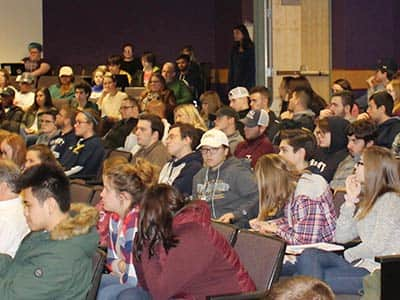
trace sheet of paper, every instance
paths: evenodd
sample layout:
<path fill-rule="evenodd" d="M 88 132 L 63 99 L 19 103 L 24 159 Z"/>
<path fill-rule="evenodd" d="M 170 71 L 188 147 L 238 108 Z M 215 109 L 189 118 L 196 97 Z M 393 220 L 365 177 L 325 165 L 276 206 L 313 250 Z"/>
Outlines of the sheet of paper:
<path fill-rule="evenodd" d="M 327 251 L 339 251 L 344 250 L 344 247 L 341 245 L 334 244 L 322 242 L 320 243 L 309 244 L 303 245 L 288 245 L 286 248 L 286 253 L 289 254 L 297 255 L 301 254 L 304 250 L 304 249 L 311 248 L 315 248 Z"/>

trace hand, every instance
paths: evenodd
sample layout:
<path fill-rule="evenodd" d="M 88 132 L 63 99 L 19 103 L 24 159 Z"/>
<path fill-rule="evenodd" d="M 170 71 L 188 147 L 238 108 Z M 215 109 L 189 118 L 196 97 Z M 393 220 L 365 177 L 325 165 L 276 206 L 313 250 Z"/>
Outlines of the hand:
<path fill-rule="evenodd" d="M 123 260 L 119 260 L 118 263 L 118 268 L 121 273 L 125 273 L 126 271 L 126 264 Z"/>
<path fill-rule="evenodd" d="M 375 75 L 374 75 L 370 77 L 366 80 L 366 81 L 368 85 L 368 88 L 373 88 L 376 84 Z"/>
<path fill-rule="evenodd" d="M 359 202 L 359 196 L 361 192 L 361 184 L 358 179 L 356 175 L 351 175 L 346 178 L 346 183 L 345 181 L 346 187 L 346 198 L 345 196 L 346 201 L 353 203 L 355 203 L 354 204 Z"/>
<path fill-rule="evenodd" d="M 320 111 L 320 113 L 319 118 L 322 119 L 328 117 L 333 116 L 333 112 L 329 109 L 324 109 Z"/>
<path fill-rule="evenodd" d="M 357 116 L 357 120 L 368 120 L 370 119 L 370 115 L 368 113 L 364 112 L 365 113 L 362 113 Z"/>
<path fill-rule="evenodd" d="M 260 229 L 259 231 L 264 234 L 271 233 L 276 233 L 277 229 L 278 229 L 277 225 L 273 222 L 260 222 L 259 225 L 260 225 Z"/>
<path fill-rule="evenodd" d="M 227 213 L 223 215 L 217 220 L 217 221 L 225 223 L 230 223 L 234 218 L 234 214 L 232 213 Z"/>
<path fill-rule="evenodd" d="M 292 119 L 293 117 L 293 113 L 289 111 L 286 111 L 284 112 L 280 115 L 281 120 L 282 119 Z"/>
<path fill-rule="evenodd" d="M 25 132 L 28 134 L 32 134 L 36 131 L 34 129 L 28 128 L 24 128 Z"/>
<path fill-rule="evenodd" d="M 256 218 L 252 219 L 249 222 L 250 227 L 254 230 L 259 231 L 260 226 L 259 223 L 260 221 Z"/>

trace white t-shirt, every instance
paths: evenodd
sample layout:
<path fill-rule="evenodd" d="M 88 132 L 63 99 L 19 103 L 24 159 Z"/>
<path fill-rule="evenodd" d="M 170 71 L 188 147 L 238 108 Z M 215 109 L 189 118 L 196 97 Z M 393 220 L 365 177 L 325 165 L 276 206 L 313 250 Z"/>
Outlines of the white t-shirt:
<path fill-rule="evenodd" d="M 117 91 L 118 92 L 114 95 L 106 94 L 102 100 L 101 105 L 101 117 L 105 117 L 105 116 L 114 118 L 119 119 L 121 119 L 120 108 L 121 104 L 124 99 L 128 98 L 127 94 L 123 92 Z"/>
<path fill-rule="evenodd" d="M 0 202 L 0 253 L 5 253 L 13 257 L 14 257 L 17 250 L 20 244 L 23 239 L 30 231 L 23 213 L 23 205 L 20 197 L 14 199 L 1 201 Z"/>
<path fill-rule="evenodd" d="M 27 111 L 30 106 L 33 105 L 34 101 L 35 95 L 33 92 L 23 93 L 17 92 L 15 96 L 14 103 L 14 105 L 18 106 L 25 111 Z"/>

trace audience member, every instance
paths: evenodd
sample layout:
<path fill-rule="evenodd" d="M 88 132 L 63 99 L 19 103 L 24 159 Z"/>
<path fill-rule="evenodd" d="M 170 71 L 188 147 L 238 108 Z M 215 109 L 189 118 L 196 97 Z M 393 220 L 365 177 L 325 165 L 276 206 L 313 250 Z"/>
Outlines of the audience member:
<path fill-rule="evenodd" d="M 295 165 L 285 159 L 281 156 L 276 154 L 268 154 L 261 157 L 257 163 L 255 172 L 260 193 L 260 211 L 257 219 L 249 222 L 252 228 L 263 233 L 274 233 L 283 239 L 289 244 L 307 244 L 321 242 L 331 242 L 334 238 L 336 222 L 336 217 L 332 200 L 332 195 L 329 186 L 321 176 L 306 172 L 296 169 Z M 283 209 L 283 216 L 267 222 L 265 220 Z M 305 162 L 305 151 L 297 151 L 297 157 Z"/>
<path fill-rule="evenodd" d="M 26 147 L 25 142 L 21 136 L 15 133 L 8 133 L 2 141 L 0 145 L 0 151 L 2 159 L 8 159 L 12 161 L 21 169 L 23 168 L 25 161 L 26 151 Z"/>
<path fill-rule="evenodd" d="M 255 51 L 254 44 L 250 37 L 249 33 L 245 25 L 241 24 L 233 27 L 233 38 L 234 42 L 230 52 L 229 68 L 228 79 L 228 84 L 229 90 L 239 86 L 242 86 L 249 89 L 255 85 Z"/>
<path fill-rule="evenodd" d="M 57 128 L 56 123 L 56 116 L 58 113 L 58 111 L 53 109 L 52 110 L 44 111 L 38 114 L 39 122 L 39 134 L 36 141 L 36 144 L 43 144 L 49 146 L 52 139 L 56 138 L 60 133 L 60 130 Z"/>
<path fill-rule="evenodd" d="M 141 149 L 134 155 L 133 159 L 134 161 L 138 158 L 143 158 L 156 165 L 161 169 L 170 158 L 167 149 L 161 141 L 164 133 L 164 126 L 162 122 L 160 117 L 152 114 L 144 114 L 139 116 L 139 118 L 136 129 L 137 142 Z"/>
<path fill-rule="evenodd" d="M 101 111 L 101 117 L 106 119 L 111 122 L 115 122 L 121 118 L 120 111 L 120 107 L 123 99 L 129 98 L 127 94 L 118 90 L 116 84 L 116 76 L 110 73 L 105 73 L 103 81 L 103 86 L 104 90 L 103 95 L 98 102 L 98 106 Z"/>
<path fill-rule="evenodd" d="M 198 72 L 194 69 L 190 69 L 190 56 L 189 56 L 185 54 L 181 54 L 181 55 L 177 57 L 176 61 L 177 69 L 178 67 L 177 79 L 183 81 L 190 89 L 195 99 L 198 99 L 199 96 L 202 92 L 202 83 L 200 69 Z"/>
<path fill-rule="evenodd" d="M 13 103 L 15 95 L 15 91 L 11 88 L 7 87 L 0 92 L 1 107 L 0 116 L 0 128 L 6 130 L 17 133 L 21 132 L 20 131 L 20 127 L 23 117 L 24 113 L 20 107 L 14 105 Z"/>
<path fill-rule="evenodd" d="M 25 71 L 29 72 L 32 76 L 39 77 L 43 75 L 48 75 L 50 74 L 51 66 L 46 61 L 42 59 L 42 45 L 39 43 L 35 42 L 31 42 L 28 46 L 29 56 L 22 59 L 23 64 L 24 62 Z"/>
<path fill-rule="evenodd" d="M 202 167 L 203 161 L 200 152 L 196 151 L 195 150 L 198 145 L 200 140 L 195 127 L 189 124 L 181 123 L 176 123 L 171 126 L 166 143 L 167 150 L 172 159 L 164 165 L 160 173 L 159 182 L 169 184 L 173 186 L 185 196 L 190 196 L 192 193 L 193 178 Z"/>
<path fill-rule="evenodd" d="M 294 77 L 290 76 L 283 76 L 279 86 L 279 96 L 281 101 L 281 105 L 280 114 L 278 115 L 282 115 L 288 108 L 291 90 L 290 92 L 290 81 L 294 79 Z"/>
<path fill-rule="evenodd" d="M 192 194 L 194 199 L 198 199 L 206 201 L 210 207 L 211 211 L 212 217 L 226 223 L 233 222 L 242 227 L 248 226 L 248 220 L 254 217 L 249 210 L 257 201 L 257 188 L 256 183 L 249 167 L 234 157 L 230 155 L 228 139 L 224 133 L 217 129 L 211 129 L 204 134 L 198 147 L 200 149 L 204 163 L 204 167 L 194 176 Z"/>
<path fill-rule="evenodd" d="M 131 98 L 127 98 L 122 100 L 120 108 L 121 120 L 115 123 L 114 125 L 102 139 L 104 147 L 107 149 L 116 149 L 124 146 L 125 139 L 133 130 L 137 124 L 140 110 L 139 109 L 139 105 L 137 101 Z"/>
<path fill-rule="evenodd" d="M 255 291 L 255 285 L 241 263 L 236 253 L 222 235 L 212 227 L 210 220 L 210 210 L 203 201 L 195 201 L 186 206 L 182 196 L 172 186 L 160 184 L 149 188 L 144 194 L 143 200 L 140 208 L 139 227 L 135 244 L 135 266 L 141 287 L 149 293 L 154 299 L 181 298 L 205 299 L 205 296 L 218 294 L 222 291 L 228 294 Z M 132 293 L 139 288 L 134 288 L 123 293 L 120 299 L 132 299 Z M 222 280 L 213 280 L 217 278 Z"/>
<path fill-rule="evenodd" d="M 68 149 L 65 154 L 64 166 L 66 175 L 72 178 L 91 179 L 95 179 L 98 175 L 101 164 L 104 158 L 104 148 L 99 137 L 95 134 L 100 126 L 100 119 L 97 112 L 91 109 L 86 109 L 77 113 L 75 121 L 75 135 L 80 138 L 76 144 Z"/>
<path fill-rule="evenodd" d="M 99 110 L 97 104 L 88 100 L 91 96 L 91 92 L 92 90 L 89 84 L 85 82 L 80 82 L 75 85 L 74 90 L 75 88 L 75 98 L 72 100 L 71 105 L 72 107 L 78 109 L 76 110 L 81 110 L 90 108 L 95 110 Z"/>
<path fill-rule="evenodd" d="M 399 169 L 398 162 L 389 150 L 381 147 L 371 146 L 363 151 L 361 159 L 357 165 L 355 175 L 350 175 L 346 181 L 346 190 L 345 203 L 341 206 L 340 213 L 337 223 L 335 241 L 341 243 L 348 242 L 358 237 L 361 239 L 361 243 L 344 251 L 344 257 L 332 252 L 327 252 L 317 249 L 306 249 L 298 259 L 294 267 L 299 275 L 309 275 L 323 280 L 330 285 L 334 292 L 338 294 L 357 294 L 362 288 L 362 278 L 381 266 L 375 260 L 375 256 L 399 253 L 400 249 L 400 244 L 398 240 L 392 238 L 400 233 L 400 217 L 398 213 L 400 208 L 399 177 Z M 362 184 L 364 188 L 364 195 L 360 197 Z"/>
<path fill-rule="evenodd" d="M 135 74 L 133 80 L 133 86 L 144 86 L 144 87 L 148 88 L 148 84 L 150 81 L 151 77 L 154 73 L 158 73 L 160 72 L 160 68 L 156 65 L 156 59 L 155 55 L 151 52 L 144 52 L 142 56 L 141 57 L 141 63 L 143 67 L 143 69 L 138 70 Z"/>
<path fill-rule="evenodd" d="M 392 59 L 379 59 L 378 62 L 375 74 L 367 79 L 368 90 L 367 99 L 370 99 L 372 95 L 376 92 L 383 91 L 385 90 L 387 84 L 391 81 L 393 76 L 396 72 L 398 68 L 397 63 Z"/>
<path fill-rule="evenodd" d="M 275 283 L 272 287 L 265 300 L 334 300 L 336 299 L 335 295 L 329 286 L 324 282 L 318 279 L 308 276 L 296 276 L 288 278 Z"/>
<path fill-rule="evenodd" d="M 59 163 L 48 146 L 41 144 L 30 146 L 27 150 L 24 168 L 26 171 L 26 169 L 36 165 L 43 164 L 45 163 L 49 165 L 59 167 L 60 165 Z"/>
<path fill-rule="evenodd" d="M 214 123 L 216 118 L 216 112 L 222 107 L 222 103 L 220 98 L 217 92 L 215 91 L 209 90 L 200 95 L 200 97 L 201 109 L 200 114 L 203 119 L 205 122 L 208 129 L 212 129 L 214 127 Z"/>
<path fill-rule="evenodd" d="M 236 148 L 234 154 L 237 158 L 246 159 L 251 163 L 251 167 L 254 168 L 257 161 L 259 157 L 265 154 L 272 153 L 274 152 L 273 146 L 268 138 L 265 134 L 267 128 L 269 123 L 269 117 L 267 112 L 261 109 L 262 110 L 250 110 L 246 117 L 240 121 L 244 124 L 245 140 L 239 143 Z"/>
<path fill-rule="evenodd" d="M 16 91 L 15 87 L 10 84 L 10 80 L 11 80 L 9 72 L 5 69 L 4 68 L 0 68 L 0 92 L 4 91 L 2 90 L 9 87 L 10 88 L 12 88 L 16 93 Z"/>
<path fill-rule="evenodd" d="M 101 97 L 103 93 L 103 82 L 106 69 L 104 66 L 104 68 L 100 67 L 98 67 L 93 71 L 92 76 L 93 85 L 91 89 L 90 100 L 91 100 L 96 103 L 98 102 L 98 101 Z"/>
<path fill-rule="evenodd" d="M 24 216 L 22 200 L 21 199 L 16 191 L 16 186 L 17 180 L 20 174 L 20 170 L 18 166 L 11 161 L 6 159 L 1 159 L 0 162 L 0 234 L 1 239 L 0 253 L 8 255 L 14 258 L 15 255 L 23 238 L 30 232 Z"/>
<path fill-rule="evenodd" d="M 95 228 L 97 217 L 97 212 L 94 208 L 81 204 L 71 204 L 69 181 L 61 169 L 50 166 L 44 164 L 27 169 L 20 178 L 18 182 L 18 189 L 23 192 L 24 212 L 28 225 L 32 232 L 22 242 L 14 258 L 1 254 L 1 261 L 0 298 L 5 300 L 18 299 L 37 299 L 60 298 L 85 299 L 88 291 L 91 286 L 92 274 L 92 261 L 97 248 L 98 238 Z"/>
<path fill-rule="evenodd" d="M 171 90 L 166 87 L 166 83 L 164 78 L 161 74 L 157 73 L 153 73 L 150 78 L 149 82 L 148 87 L 141 97 L 141 111 L 145 111 L 148 103 L 155 100 L 158 100 L 164 103 L 166 107 L 166 113 L 168 121 L 171 122 L 173 121 L 173 111 L 177 103 L 176 102 L 174 94 Z"/>
<path fill-rule="evenodd" d="M 206 125 L 204 121 L 201 117 L 198 110 L 197 109 L 193 104 L 182 104 L 177 106 L 174 110 L 174 119 L 175 123 L 179 122 L 189 124 L 194 126 L 198 132 L 199 136 L 199 140 L 200 139 L 204 132 L 208 130 Z"/>
<path fill-rule="evenodd" d="M 121 56 L 117 55 L 112 55 L 107 58 L 107 66 L 108 72 L 109 72 L 113 75 L 125 75 L 127 78 L 129 85 L 131 84 L 132 80 L 132 76 L 125 70 L 121 69 L 121 65 L 123 60 Z M 121 87 L 124 88 L 126 87 Z"/>
<path fill-rule="evenodd" d="M 250 94 L 249 96 L 250 102 L 250 106 L 252 110 L 260 110 L 262 109 L 268 113 L 269 121 L 267 128 L 265 132 L 270 141 L 272 141 L 279 130 L 279 122 L 274 112 L 270 108 L 272 101 L 272 96 L 268 88 L 264 86 L 256 86 L 250 90 Z"/>
<path fill-rule="evenodd" d="M 249 106 L 249 94 L 246 88 L 242 87 L 236 87 L 229 91 L 228 96 L 230 102 L 229 106 L 235 110 L 239 114 L 239 118 L 241 119 L 245 118 L 250 109 Z"/>
<path fill-rule="evenodd" d="M 354 103 L 353 94 L 347 90 L 342 92 L 336 93 L 332 95 L 330 103 L 327 109 L 321 110 L 320 114 L 320 118 L 324 117 L 335 116 L 341 117 L 349 121 L 349 122 L 353 122 L 355 119 L 352 114 Z"/>
<path fill-rule="evenodd" d="M 216 113 L 215 128 L 220 130 L 224 132 L 228 138 L 230 151 L 231 153 L 235 153 L 236 148 L 238 144 L 244 140 L 243 136 L 242 136 L 237 128 L 237 125 L 239 121 L 239 115 L 232 107 L 224 106 L 219 109 Z"/>
<path fill-rule="evenodd" d="M 342 78 L 338 78 L 340 79 L 335 80 L 332 85 L 332 93 L 335 94 L 340 93 L 345 91 L 350 92 L 352 92 L 352 88 L 350 82 L 346 79 Z"/>
<path fill-rule="evenodd" d="M 73 69 L 69 66 L 62 66 L 59 71 L 58 78 L 59 82 L 58 84 L 54 84 L 49 87 L 50 94 L 53 101 L 56 101 L 60 99 L 66 99 L 70 101 L 74 98 L 74 76 Z"/>
<path fill-rule="evenodd" d="M 346 129 L 349 124 L 348 121 L 340 117 L 333 116 L 316 120 L 316 127 L 314 133 L 317 139 L 318 147 L 310 162 L 310 165 L 315 173 L 321 172 L 320 173 L 329 184 L 332 179 L 340 162 L 344 160 L 348 153 L 346 146 L 347 142 Z"/>
<path fill-rule="evenodd" d="M 352 175 L 356 164 L 357 164 L 360 159 L 362 152 L 365 148 L 373 145 L 376 135 L 376 126 L 372 121 L 368 120 L 357 120 L 350 124 L 346 129 L 346 133 L 348 140 L 347 147 L 349 154 L 343 161 L 339 163 L 339 164 L 332 180 L 330 183 L 331 188 L 336 191 L 345 191 L 345 181 L 348 176 Z"/>
<path fill-rule="evenodd" d="M 55 157 L 59 160 L 62 165 L 64 165 L 65 154 L 69 148 L 74 146 L 77 142 L 78 138 L 75 134 L 74 128 L 77 111 L 73 108 L 67 105 L 63 105 L 56 116 L 56 125 L 60 132 L 60 134 L 56 137 L 50 141 L 49 145 Z"/>
<path fill-rule="evenodd" d="M 138 227 L 139 211 L 143 193 L 146 187 L 156 183 L 157 178 L 154 174 L 150 177 L 146 176 L 148 169 L 151 169 L 150 163 L 143 161 L 135 165 L 125 164 L 117 164 L 106 169 L 103 175 L 103 180 L 104 186 L 101 196 L 105 211 L 112 213 L 109 222 L 109 241 L 107 249 L 107 267 L 111 273 L 102 275 L 101 281 L 97 297 L 98 300 L 111 299 L 117 299 L 121 292 L 137 285 L 137 275 L 133 264 L 135 251 L 134 249 L 134 241 Z M 130 296 L 135 299 L 135 293 Z"/>
<path fill-rule="evenodd" d="M 14 104 L 18 106 L 26 112 L 29 108 L 34 102 L 35 94 L 33 91 L 33 87 L 34 79 L 30 73 L 25 72 L 20 75 L 17 76 L 16 81 L 17 82 L 19 86 L 19 90 L 15 95 Z"/>
<path fill-rule="evenodd" d="M 397 80 L 391 80 L 386 86 L 386 91 L 392 96 L 394 103 L 394 105 L 392 113 L 393 116 L 397 116 L 400 117 L 400 79 L 395 79 Z"/>
<path fill-rule="evenodd" d="M 194 72 L 202 73 L 201 72 L 200 66 L 197 60 L 195 55 L 193 46 L 191 45 L 186 45 L 184 46 L 183 46 L 180 52 L 180 54 L 188 55 L 190 59 L 189 71 L 190 70 L 192 70 Z"/>
<path fill-rule="evenodd" d="M 130 43 L 127 43 L 122 46 L 122 60 L 120 65 L 122 70 L 128 71 L 132 78 L 137 71 L 142 69 L 142 65 L 139 58 L 135 57 L 134 54 L 134 45 Z"/>
<path fill-rule="evenodd" d="M 193 103 L 193 97 L 191 92 L 189 88 L 181 81 L 176 79 L 176 68 L 174 63 L 170 62 L 165 62 L 162 68 L 161 73 L 165 80 L 167 88 L 172 91 L 174 95 L 176 100 L 176 104 Z"/>

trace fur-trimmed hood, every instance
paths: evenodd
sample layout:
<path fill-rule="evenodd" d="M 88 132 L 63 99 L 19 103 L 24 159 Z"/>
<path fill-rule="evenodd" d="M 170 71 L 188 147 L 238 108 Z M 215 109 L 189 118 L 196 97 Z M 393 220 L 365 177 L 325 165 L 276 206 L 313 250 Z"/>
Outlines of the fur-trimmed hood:
<path fill-rule="evenodd" d="M 72 203 L 69 212 L 69 217 L 57 225 L 50 233 L 50 238 L 53 240 L 66 240 L 75 237 L 88 234 L 90 232 L 91 228 L 96 226 L 98 219 L 98 212 L 95 208 L 82 203 Z"/>

